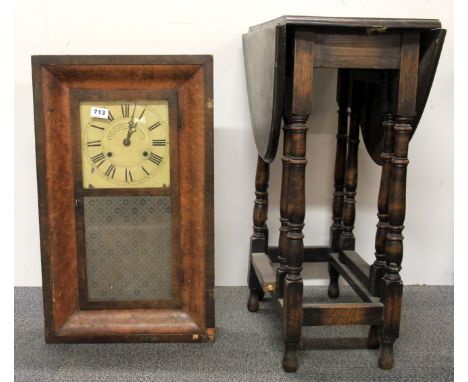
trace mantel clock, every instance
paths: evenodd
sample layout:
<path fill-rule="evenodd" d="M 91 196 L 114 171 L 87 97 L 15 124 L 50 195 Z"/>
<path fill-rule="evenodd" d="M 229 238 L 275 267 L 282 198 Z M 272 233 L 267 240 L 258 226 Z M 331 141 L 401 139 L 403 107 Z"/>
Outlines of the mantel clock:
<path fill-rule="evenodd" d="M 213 266 L 212 61 L 211 56 L 33 56 L 33 72 L 41 242 L 46 339 L 51 342 L 136 341 L 205 341 L 214 339 Z"/>

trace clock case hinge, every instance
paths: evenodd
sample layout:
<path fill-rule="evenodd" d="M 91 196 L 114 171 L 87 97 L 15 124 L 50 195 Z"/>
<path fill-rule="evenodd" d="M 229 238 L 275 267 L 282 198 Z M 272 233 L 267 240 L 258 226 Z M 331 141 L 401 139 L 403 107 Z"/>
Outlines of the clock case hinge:
<path fill-rule="evenodd" d="M 178 117 L 178 123 L 177 121 L 178 125 L 178 128 L 181 128 L 182 126 L 182 116 L 179 112 Z"/>

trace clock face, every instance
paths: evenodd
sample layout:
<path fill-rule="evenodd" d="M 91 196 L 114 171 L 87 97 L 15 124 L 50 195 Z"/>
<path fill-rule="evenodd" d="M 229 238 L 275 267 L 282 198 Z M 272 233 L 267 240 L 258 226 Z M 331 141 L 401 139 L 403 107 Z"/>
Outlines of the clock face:
<path fill-rule="evenodd" d="M 81 141 L 82 153 L 83 185 L 84 189 L 97 188 L 157 188 L 170 186 L 169 129 L 169 109 L 167 100 L 150 101 L 146 100 L 128 101 L 80 102 Z"/>

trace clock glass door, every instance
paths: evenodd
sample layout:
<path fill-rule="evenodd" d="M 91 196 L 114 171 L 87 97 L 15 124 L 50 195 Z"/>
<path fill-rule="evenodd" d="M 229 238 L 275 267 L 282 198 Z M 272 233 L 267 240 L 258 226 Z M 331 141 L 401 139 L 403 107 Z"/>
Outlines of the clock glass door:
<path fill-rule="evenodd" d="M 78 204 L 84 203 L 77 216 L 77 233 L 84 240 L 78 240 L 80 293 L 80 305 L 84 308 L 98 308 L 173 307 L 180 306 L 179 216 L 178 211 L 177 150 L 177 105 L 175 92 L 110 91 L 105 93 L 77 91 L 72 108 L 76 108 L 79 130 L 75 146 L 80 153 L 78 166 L 81 176 L 75 183 Z"/>

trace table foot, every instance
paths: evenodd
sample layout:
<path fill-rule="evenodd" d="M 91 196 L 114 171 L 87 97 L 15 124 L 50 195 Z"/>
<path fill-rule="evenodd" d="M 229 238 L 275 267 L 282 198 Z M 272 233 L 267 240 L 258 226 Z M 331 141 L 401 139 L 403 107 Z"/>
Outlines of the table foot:
<path fill-rule="evenodd" d="M 328 289 L 328 297 L 331 298 L 338 298 L 339 296 L 339 291 L 338 280 L 332 280 L 331 278 L 330 283 Z"/>
<path fill-rule="evenodd" d="M 381 351 L 378 363 L 380 368 L 385 370 L 389 370 L 393 368 L 394 364 L 394 362 L 393 343 L 382 343 L 381 347 Z"/>
<path fill-rule="evenodd" d="M 256 291 L 250 291 L 250 293 L 247 304 L 248 311 L 253 312 L 257 312 L 259 309 L 259 293 Z"/>
<path fill-rule="evenodd" d="M 293 372 L 297 371 L 299 364 L 298 359 L 297 344 L 286 344 L 285 353 L 284 352 L 283 362 L 282 367 L 283 365 L 283 370 L 287 372 Z"/>

